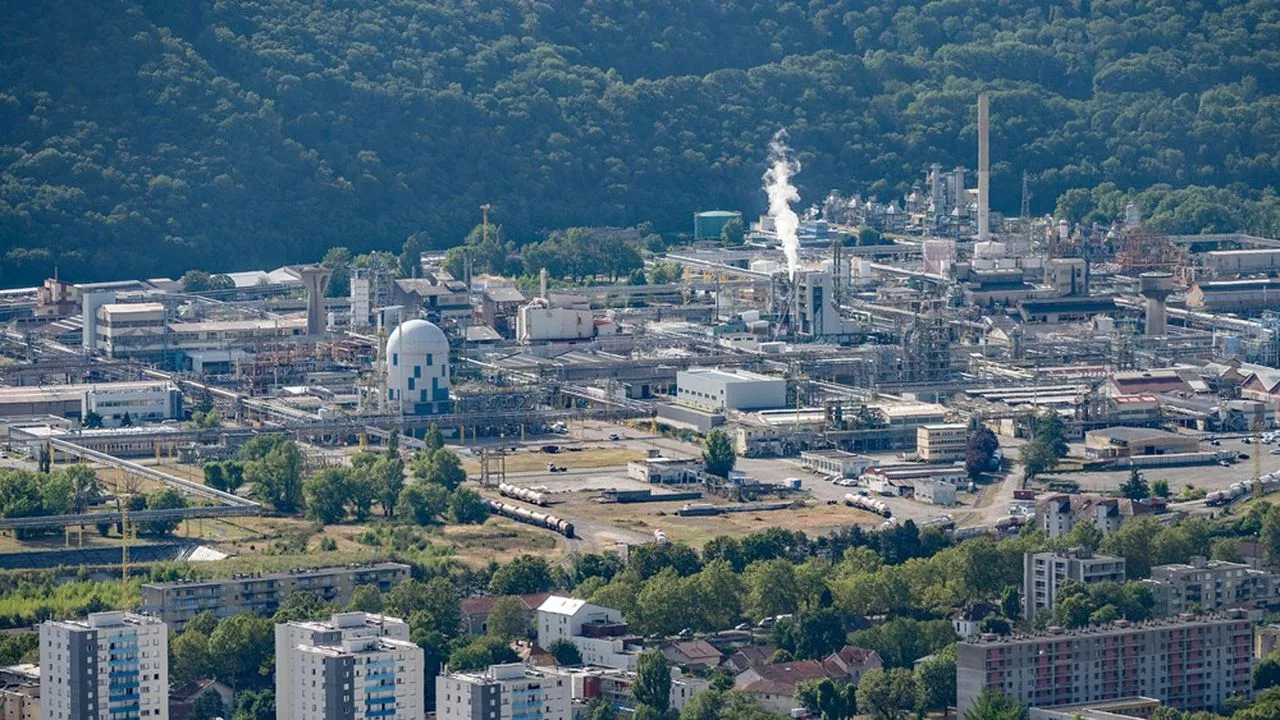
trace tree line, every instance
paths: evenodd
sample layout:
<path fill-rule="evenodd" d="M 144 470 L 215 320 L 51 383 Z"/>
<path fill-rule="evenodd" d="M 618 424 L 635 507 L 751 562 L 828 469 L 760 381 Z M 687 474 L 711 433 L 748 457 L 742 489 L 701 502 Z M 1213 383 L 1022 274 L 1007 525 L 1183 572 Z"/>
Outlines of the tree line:
<path fill-rule="evenodd" d="M 0 53 L 0 281 L 33 284 L 54 271 L 71 280 L 179 275 L 192 266 L 216 274 L 319 257 L 330 247 L 390 251 L 414 237 L 428 250 L 452 248 L 474 226 L 484 203 L 518 246 L 541 238 L 549 228 L 652 225 L 661 233 L 688 232 L 692 213 L 707 208 L 762 210 L 759 182 L 772 132 L 786 126 L 804 169 L 796 178 L 803 198 L 819 199 L 832 187 L 890 198 L 910 189 L 931 162 L 972 165 L 976 147 L 975 95 L 986 89 L 992 96 L 992 198 L 995 209 L 1016 213 L 1025 171 L 1034 212 L 1048 212 L 1066 191 L 1112 183 L 1126 193 L 1169 184 L 1156 210 L 1162 228 L 1276 227 L 1279 131 L 1274 124 L 1280 60 L 1274 51 L 1272 8 L 1258 0 L 1200 4 L 894 0 L 874 4 L 845 0 L 556 3 L 426 0 L 317 8 L 276 0 L 166 2 L 146 0 L 91 5 L 55 0 L 16 8 L 0 20 L 7 41 Z"/>

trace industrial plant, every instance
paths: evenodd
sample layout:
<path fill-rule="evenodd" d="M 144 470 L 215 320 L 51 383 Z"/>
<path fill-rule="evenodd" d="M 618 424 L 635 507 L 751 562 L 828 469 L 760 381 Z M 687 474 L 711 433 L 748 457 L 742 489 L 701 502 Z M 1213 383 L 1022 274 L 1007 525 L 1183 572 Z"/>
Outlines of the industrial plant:
<path fill-rule="evenodd" d="M 450 491 L 412 506 L 425 524 L 469 513 L 456 487 L 476 493 L 476 514 L 545 554 L 573 559 L 784 528 L 800 532 L 933 533 L 947 542 L 1037 530 L 1054 539 L 1078 537 L 1085 522 L 1105 537 L 1137 518 L 1213 517 L 1280 487 L 1280 315 L 1267 293 L 1280 293 L 1280 240 L 1240 234 L 1172 236 L 1151 231 L 1134 206 L 1114 226 L 992 211 L 991 107 L 984 94 L 976 100 L 977 169 L 929 164 L 904 197 L 881 197 L 838 190 L 807 198 L 796 188 L 805 171 L 784 132 L 773 137 L 762 182 L 761 217 L 745 222 L 742 210 L 692 208 L 692 228 L 649 248 L 632 229 L 591 228 L 634 249 L 644 266 L 608 281 L 565 273 L 474 273 L 471 245 L 461 257 L 422 250 L 397 262 L 376 255 L 352 268 L 305 264 L 224 274 L 204 287 L 166 278 L 74 283 L 51 277 L 40 287 L 0 291 L 0 439 L 11 467 L 43 471 L 84 464 L 101 474 L 105 492 L 69 506 L 4 514 L 0 524 L 22 548 L 0 554 L 3 569 L 79 566 L 99 577 L 124 577 L 153 563 L 277 551 L 243 524 L 256 515 L 326 522 L 319 490 L 287 503 L 231 477 L 246 450 L 281 437 L 296 444 L 295 480 L 389 459 L 394 488 L 378 503 L 388 523 L 399 491 L 435 471 Z M 520 596 L 541 639 L 578 647 L 588 668 L 570 671 L 501 662 L 420 682 L 422 655 L 402 620 L 360 612 L 276 625 L 277 652 L 330 674 L 338 663 L 401 662 L 415 680 L 379 701 L 423 709 L 423 687 L 437 687 L 438 716 L 466 715 L 472 699 L 542 692 L 559 718 L 613 686 L 623 704 L 646 639 L 628 632 L 619 610 L 545 594 L 538 602 Z M 296 590 L 345 606 L 360 583 L 388 593 L 410 576 L 407 564 L 336 564 L 332 567 L 147 583 L 138 615 L 98 613 L 45 627 L 48 638 L 182 630 L 200 615 L 275 614 Z M 1034 705 L 1031 669 L 1062 629 L 998 638 L 967 616 L 957 619 L 960 711 L 993 686 Z M 1167 615 L 1198 607 L 1224 613 L 1201 624 L 1183 617 L 1122 629 L 1081 630 L 1072 640 L 1108 648 L 1125 635 L 1162 639 L 1196 626 L 1242 653 L 1246 625 L 1227 601 L 1189 600 L 1192 568 L 1238 569 L 1199 557 L 1194 564 L 1157 566 L 1148 587 Z M 1125 560 L 1080 549 L 1027 554 L 1021 607 L 1029 618 L 1053 610 L 1063 577 L 1084 584 L 1127 581 Z M 762 663 L 740 667 L 739 690 L 786 712 L 799 680 L 856 679 L 882 662 L 874 652 L 847 647 L 793 672 Z M 1182 708 L 1214 708 L 1248 683 L 1234 674 L 1211 692 L 1168 693 Z M 1241 591 L 1258 611 L 1280 594 L 1269 573 L 1253 564 Z M 1118 698 L 1096 682 L 1055 690 L 1054 705 Z M 384 543 L 366 497 L 347 545 Z M 181 527 L 181 542 L 140 542 L 138 527 Z M 281 699 L 311 696 L 297 676 L 276 675 Z M 132 502 L 160 488 L 183 499 L 166 506 Z M 440 532 L 416 545 L 485 543 Z M 704 686 L 676 675 L 681 704 Z M 1130 494 L 1146 481 L 1164 484 L 1164 493 Z M 335 522 L 345 519 L 349 488 L 338 498 Z M 480 233 L 488 243 L 490 206 L 485 205 Z M 1020 651 L 1026 666 L 1003 671 Z M 682 658 L 706 648 L 673 649 Z"/>

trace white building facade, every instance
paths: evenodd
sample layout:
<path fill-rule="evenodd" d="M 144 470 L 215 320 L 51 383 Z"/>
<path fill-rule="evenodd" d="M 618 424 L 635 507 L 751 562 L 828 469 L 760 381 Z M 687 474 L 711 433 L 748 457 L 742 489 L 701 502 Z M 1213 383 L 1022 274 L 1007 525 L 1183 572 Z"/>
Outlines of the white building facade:
<path fill-rule="evenodd" d="M 634 671 L 639 651 L 642 647 L 642 639 L 629 635 L 627 625 L 619 611 L 576 599 L 552 595 L 539 606 L 536 614 L 538 646 L 546 648 L 559 639 L 569 640 L 578 648 L 584 664 Z"/>
<path fill-rule="evenodd" d="M 157 422 L 168 419 L 179 419 L 183 416 L 182 393 L 176 386 L 168 383 L 110 383 L 90 385 L 83 395 L 81 418 L 87 417 L 89 413 L 95 413 L 102 418 L 104 427 L 120 427 L 126 414 L 134 422 Z"/>
<path fill-rule="evenodd" d="M 436 678 L 436 720 L 572 720 L 572 680 L 564 675 L 535 668 L 519 663 L 491 665 L 483 672 L 456 673 L 442 674 Z"/>
<path fill-rule="evenodd" d="M 114 611 L 89 614 L 84 620 L 44 622 L 40 627 L 41 717 L 45 720 L 168 720 L 168 638 L 166 624 L 154 618 Z"/>
<path fill-rule="evenodd" d="M 724 410 L 752 410 L 781 408 L 786 406 L 786 380 L 741 370 L 727 370 L 704 368 L 695 368 L 677 372 L 677 402 L 707 412 L 716 412 Z"/>
<path fill-rule="evenodd" d="M 917 427 L 917 453 L 924 462 L 950 462 L 964 459 L 969 431 L 966 424 L 930 424 Z"/>
<path fill-rule="evenodd" d="M 359 612 L 334 614 L 328 621 L 277 624 L 275 631 L 277 720 L 420 720 L 425 714 L 423 650 L 409 640 L 409 627 L 399 619 Z"/>

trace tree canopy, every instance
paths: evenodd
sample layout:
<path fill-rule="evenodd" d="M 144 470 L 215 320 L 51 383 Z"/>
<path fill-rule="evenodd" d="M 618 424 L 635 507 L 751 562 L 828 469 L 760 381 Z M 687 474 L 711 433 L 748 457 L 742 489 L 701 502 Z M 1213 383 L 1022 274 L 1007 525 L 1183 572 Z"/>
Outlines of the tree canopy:
<path fill-rule="evenodd" d="M 760 178 L 771 133 L 786 125 L 805 169 L 796 179 L 803 197 L 817 199 L 835 186 L 888 197 L 920 180 L 927 163 L 973 164 L 978 90 L 992 93 L 993 208 L 1012 214 L 1019 208 L 1021 173 L 1028 172 L 1032 209 L 1086 221 L 1114 217 L 1131 198 L 1160 230 L 1277 232 L 1280 219 L 1280 131 L 1274 123 L 1280 74 L 1270 7 L 1257 0 L 1226 3 L 1024 3 L 1007 0 L 764 3 L 743 1 L 528 3 L 411 0 L 326 6 L 270 0 L 79 2 L 55 0 L 13 7 L 0 21 L 6 40 L 0 55 L 0 276 L 9 284 L 34 284 L 57 268 L 69 280 L 180 275 L 198 266 L 192 289 L 213 285 L 221 272 L 321 258 L 331 246 L 398 252 L 410 274 L 413 254 L 457 245 L 488 203 L 510 243 L 544 242 L 541 228 L 632 225 L 648 220 L 663 232 L 686 230 L 691 212 L 711 208 L 761 210 Z"/>

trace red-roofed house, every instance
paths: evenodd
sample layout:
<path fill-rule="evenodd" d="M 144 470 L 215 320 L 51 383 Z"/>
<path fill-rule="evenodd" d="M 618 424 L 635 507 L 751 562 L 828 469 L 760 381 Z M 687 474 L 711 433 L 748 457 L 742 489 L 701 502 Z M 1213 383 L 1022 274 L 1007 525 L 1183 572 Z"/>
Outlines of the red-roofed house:
<path fill-rule="evenodd" d="M 796 686 L 805 681 L 822 679 L 829 676 L 823 664 L 814 660 L 801 660 L 751 668 L 739 674 L 735 680 L 735 690 L 742 693 L 756 698 L 767 712 L 787 713 L 796 706 L 794 698 Z"/>
<path fill-rule="evenodd" d="M 700 640 L 695 640 L 675 642 L 663 646 L 662 650 L 672 664 L 687 670 L 700 670 L 716 668 L 720 663 L 723 654 L 706 640 Z"/>
<path fill-rule="evenodd" d="M 837 679 L 847 680 L 855 684 L 859 681 L 864 673 L 869 670 L 883 668 L 883 661 L 876 651 L 853 646 L 846 645 L 839 651 L 830 655 L 822 661 L 828 676 Z"/>
<path fill-rule="evenodd" d="M 464 630 L 471 634 L 482 635 L 487 632 L 487 619 L 497 601 L 507 596 L 477 596 L 465 598 L 461 602 L 462 624 Z M 533 621 L 536 610 L 550 595 L 550 593 L 537 593 L 525 595 L 513 596 L 519 600 L 528 620 L 529 628 L 533 628 Z"/>

